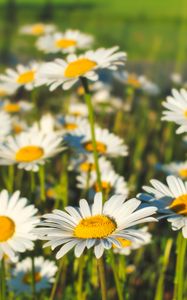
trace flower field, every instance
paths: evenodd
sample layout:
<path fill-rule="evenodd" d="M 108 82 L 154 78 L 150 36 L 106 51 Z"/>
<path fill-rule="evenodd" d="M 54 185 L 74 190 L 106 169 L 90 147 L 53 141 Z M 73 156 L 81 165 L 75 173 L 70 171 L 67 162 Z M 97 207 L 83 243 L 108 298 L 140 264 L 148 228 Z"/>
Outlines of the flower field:
<path fill-rule="evenodd" d="M 28 2 L 11 0 L 7 2 L 0 0 L 0 23 L 0 133 L 0 300 L 96 300 L 183 300 L 187 299 L 187 266 L 186 262 L 187 240 L 187 163 L 185 154 L 187 142 L 187 104 L 186 55 L 186 1 L 171 1 L 167 11 L 168 1 L 155 4 L 142 0 L 137 5 L 119 0 L 115 4 L 110 0 L 106 5 L 105 1 L 48 1 Z"/>

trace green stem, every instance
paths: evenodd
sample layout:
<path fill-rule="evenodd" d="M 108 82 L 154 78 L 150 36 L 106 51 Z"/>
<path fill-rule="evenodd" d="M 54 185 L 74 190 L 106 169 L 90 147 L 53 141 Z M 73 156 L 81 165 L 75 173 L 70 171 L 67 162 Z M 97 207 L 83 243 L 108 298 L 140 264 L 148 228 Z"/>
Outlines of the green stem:
<path fill-rule="evenodd" d="M 1 261 L 1 279 L 0 277 L 1 281 L 0 283 L 1 289 L 1 298 L 2 300 L 6 300 L 6 275 L 5 266 L 4 257 Z"/>
<path fill-rule="evenodd" d="M 14 182 L 14 165 L 10 165 L 8 168 L 8 172 L 9 182 L 9 192 L 12 193 L 13 192 Z"/>
<path fill-rule="evenodd" d="M 34 173 L 32 170 L 30 173 L 31 187 L 31 191 L 32 195 L 35 190 L 35 178 Z"/>
<path fill-rule="evenodd" d="M 181 244 L 180 245 L 179 257 L 179 261 L 178 278 L 178 287 L 177 300 L 183 300 L 184 286 L 184 274 L 185 258 L 187 243 L 187 239 L 186 239 L 182 236 Z"/>
<path fill-rule="evenodd" d="M 55 298 L 55 296 L 56 292 L 60 277 L 62 270 L 65 264 L 65 260 L 63 259 L 61 259 L 59 266 L 58 271 L 56 275 L 55 281 L 52 288 L 49 300 L 54 300 Z"/>
<path fill-rule="evenodd" d="M 31 278 L 32 294 L 32 299 L 35 300 L 36 300 L 36 296 L 35 281 L 35 270 L 34 257 L 34 253 L 31 258 L 31 269 L 32 267 L 31 272 Z"/>
<path fill-rule="evenodd" d="M 91 134 L 93 149 L 94 161 L 96 169 L 97 179 L 99 189 L 102 193 L 101 173 L 100 172 L 98 158 L 97 145 L 95 133 L 95 126 L 94 113 L 92 104 L 91 99 L 91 95 L 90 95 L 86 78 L 81 78 L 83 87 L 85 91 L 85 95 L 84 95 L 87 106 L 88 107 L 89 119 Z"/>
<path fill-rule="evenodd" d="M 123 290 L 118 276 L 117 266 L 115 262 L 115 259 L 113 251 L 111 251 L 111 264 L 113 272 L 115 282 L 116 286 L 117 293 L 118 297 L 119 300 L 124 300 L 123 294 Z"/>
<path fill-rule="evenodd" d="M 39 172 L 40 188 L 40 194 L 41 200 L 45 201 L 45 173 L 44 166 L 40 166 Z"/>
<path fill-rule="evenodd" d="M 80 255 L 82 256 L 79 259 L 79 266 L 78 277 L 77 292 L 77 300 L 82 300 L 82 295 L 83 279 L 84 263 L 84 255 Z"/>
<path fill-rule="evenodd" d="M 105 274 L 104 265 L 102 257 L 98 259 L 97 258 L 98 270 L 100 280 L 101 290 L 102 300 L 107 300 L 107 294 L 106 283 Z"/>
<path fill-rule="evenodd" d="M 182 235 L 182 232 L 179 232 L 177 240 L 176 253 L 177 258 L 176 265 L 175 275 L 174 288 L 174 293 L 173 300 L 183 300 L 183 296 L 184 278 L 184 264 L 186 248 L 187 239 L 184 239 Z"/>
<path fill-rule="evenodd" d="M 163 257 L 162 258 L 162 265 L 158 281 L 156 290 L 156 294 L 154 300 L 162 300 L 163 298 L 164 289 L 164 285 L 165 275 L 169 261 L 169 259 L 173 242 L 173 241 L 170 237 L 167 241 Z"/>

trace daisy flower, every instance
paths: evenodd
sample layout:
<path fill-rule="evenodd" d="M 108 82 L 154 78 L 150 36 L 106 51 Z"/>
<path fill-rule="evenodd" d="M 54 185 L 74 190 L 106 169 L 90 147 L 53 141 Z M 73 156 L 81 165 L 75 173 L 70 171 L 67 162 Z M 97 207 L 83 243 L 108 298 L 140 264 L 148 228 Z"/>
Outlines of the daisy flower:
<path fill-rule="evenodd" d="M 113 247 L 114 249 L 114 253 L 125 255 L 129 255 L 130 254 L 132 250 L 136 250 L 144 246 L 145 245 L 149 244 L 151 241 L 152 236 L 148 231 L 148 227 L 146 226 L 140 229 L 137 229 L 137 230 L 140 234 L 141 235 L 141 239 L 138 240 L 133 242 L 129 240 L 120 239 L 121 245 L 121 247 L 117 247 L 114 245 Z"/>
<path fill-rule="evenodd" d="M 84 155 L 77 158 L 72 159 L 70 162 L 69 170 L 72 171 L 72 170 L 75 171 L 82 173 L 94 172 L 96 170 L 94 158 L 92 154 L 88 155 Z M 110 170 L 113 168 L 111 162 L 106 159 L 105 157 L 101 156 L 98 160 L 99 166 L 101 170 Z"/>
<path fill-rule="evenodd" d="M 16 86 L 13 84 L 11 84 L 0 82 L 0 98 L 1 98 L 12 95 L 14 94 L 16 90 Z"/>
<path fill-rule="evenodd" d="M 72 54 L 68 55 L 66 60 L 61 59 L 57 59 L 53 62 L 46 63 L 42 64 L 37 77 L 37 85 L 45 84 L 49 86 L 50 91 L 54 90 L 59 86 L 66 90 L 70 88 L 79 81 L 80 77 L 84 77 L 92 81 L 96 81 L 98 78 L 98 74 L 95 72 L 100 69 L 105 69 L 116 70 L 119 65 L 123 65 L 127 55 L 123 52 L 117 52 L 118 47 L 114 47 L 109 49 L 101 48 L 94 51 L 92 50 L 87 51 L 86 53 L 79 56 Z"/>
<path fill-rule="evenodd" d="M 0 191 L 0 259 L 2 259 L 3 255 L 6 255 L 13 261 L 17 260 L 16 255 L 19 253 L 25 252 L 27 250 L 32 250 L 34 245 L 33 242 L 36 238 L 32 231 L 38 222 L 40 220 L 34 215 L 37 213 L 37 209 L 32 205 L 27 205 L 27 199 L 20 197 L 20 191 L 15 191 L 10 197 L 7 190 Z"/>
<path fill-rule="evenodd" d="M 11 273 L 12 277 L 8 282 L 9 289 L 17 294 L 24 293 L 32 293 L 32 286 L 31 288 L 32 279 L 31 275 L 32 269 L 32 261 L 30 257 L 28 257 L 23 260 L 17 263 L 13 269 Z M 45 260 L 41 255 L 40 257 L 36 257 L 34 258 L 35 270 L 34 279 L 35 277 L 35 284 L 36 292 L 50 288 L 52 283 L 54 282 L 55 275 L 57 271 L 57 267 L 54 262 L 49 260 Z"/>
<path fill-rule="evenodd" d="M 187 161 L 183 161 L 185 162 L 172 162 L 168 164 L 164 165 L 158 166 L 158 168 L 165 172 L 165 173 L 175 175 L 180 177 L 184 179 L 186 179 L 187 177 Z"/>
<path fill-rule="evenodd" d="M 166 177 L 167 185 L 165 185 L 159 181 L 154 179 L 151 182 L 152 187 L 146 186 L 143 187 L 147 194 L 139 194 L 138 197 L 140 200 L 145 201 L 157 207 L 159 212 L 162 214 L 161 217 L 165 217 L 171 224 L 173 230 L 178 230 L 182 229 L 183 236 L 187 239 L 187 182 L 183 182 L 180 178 L 171 175 Z"/>
<path fill-rule="evenodd" d="M 83 118 L 88 116 L 88 109 L 86 104 L 82 103 L 79 103 L 74 102 L 70 103 L 70 104 L 68 108 L 68 114 L 73 116 L 76 117 L 83 117 Z"/>
<path fill-rule="evenodd" d="M 122 139 L 114 134 L 109 132 L 108 129 L 102 129 L 96 126 L 95 131 L 96 141 L 97 151 L 99 155 L 104 155 L 112 157 L 125 156 L 128 154 L 127 147 Z M 79 151 L 84 153 L 91 154 L 93 153 L 93 147 L 90 128 L 89 126 L 84 126 L 86 127 L 82 127 L 80 132 L 78 134 L 83 137 L 79 140 L 81 145 L 77 145 Z"/>
<path fill-rule="evenodd" d="M 54 156 L 60 152 L 64 149 L 61 145 L 62 141 L 62 137 L 60 137 L 54 133 L 50 133 L 46 134 L 41 131 L 32 131 L 28 132 L 23 132 L 15 136 L 16 137 L 9 136 L 4 144 L 0 146 L 0 165 L 8 165 L 17 164 L 19 169 L 24 169 L 27 171 L 39 171 L 39 165 L 43 165 L 47 159 Z"/>
<path fill-rule="evenodd" d="M 101 183 L 103 192 L 107 195 L 110 195 L 111 193 L 116 194 L 121 194 L 127 197 L 129 192 L 128 190 L 127 183 L 124 179 L 123 177 L 116 173 L 113 169 L 109 169 L 109 168 L 104 169 L 100 167 L 101 171 L 102 169 L 101 178 Z M 88 187 L 91 188 L 91 197 L 97 192 L 100 190 L 97 181 L 97 175 L 95 171 L 92 171 L 90 175 L 89 185 Z M 78 184 L 77 182 L 77 187 L 81 189 L 87 189 L 87 184 L 88 176 L 86 173 L 82 173 L 76 177 Z"/>
<path fill-rule="evenodd" d="M 56 52 L 70 53 L 74 52 L 78 49 L 82 49 L 89 48 L 93 42 L 93 37 L 87 34 L 83 34 L 78 30 L 67 30 L 63 33 L 59 32 L 55 33 L 52 35 L 46 35 L 39 38 L 36 44 L 37 48 L 42 51 L 46 53 L 58 53 Z"/>
<path fill-rule="evenodd" d="M 31 62 L 28 66 L 21 65 L 17 65 L 16 69 L 9 69 L 11 68 L 6 69 L 6 71 L 5 75 L 1 75 L 0 78 L 5 84 L 12 84 L 16 86 L 16 88 L 18 88 L 22 86 L 24 86 L 26 90 L 32 90 L 35 86 L 35 80 L 37 69 L 38 71 L 39 64 L 35 62 Z"/>
<path fill-rule="evenodd" d="M 28 126 L 26 122 L 18 117 L 18 115 L 14 115 L 11 119 L 11 129 L 12 133 L 16 135 L 16 134 L 20 134 L 21 132 L 26 131 L 28 130 Z"/>
<path fill-rule="evenodd" d="M 27 102 L 22 100 L 17 102 L 12 102 L 9 100 L 4 100 L 2 104 L 0 104 L 0 109 L 6 112 L 11 114 L 16 113 L 25 112 L 29 111 L 33 108 L 33 104 Z"/>
<path fill-rule="evenodd" d="M 58 121 L 62 128 L 62 132 L 65 134 L 71 134 L 79 136 L 82 135 L 82 128 L 89 126 L 88 120 L 84 118 L 78 116 L 66 115 L 67 116 L 60 117 L 59 116 Z"/>
<path fill-rule="evenodd" d="M 56 30 L 56 26 L 52 24 L 36 23 L 35 24 L 31 24 L 25 25 L 20 28 L 20 33 L 22 34 L 29 35 L 38 36 L 51 33 L 55 31 Z"/>
<path fill-rule="evenodd" d="M 93 205 L 89 206 L 88 202 L 84 199 L 80 200 L 78 209 L 70 206 L 65 208 L 66 212 L 58 210 L 54 210 L 53 213 L 43 215 L 44 221 L 40 223 L 40 228 L 35 229 L 38 234 L 39 238 L 48 241 L 44 246 L 51 246 L 52 250 L 59 246 L 61 246 L 56 255 L 57 260 L 62 257 L 74 247 L 75 247 L 75 256 L 80 258 L 85 248 L 89 248 L 94 247 L 94 252 L 96 257 L 99 258 L 103 255 L 104 249 L 110 249 L 114 245 L 120 247 L 120 243 L 119 238 L 127 239 L 131 241 L 135 241 L 142 238 L 137 230 L 129 228 L 135 225 L 146 222 L 156 221 L 156 218 L 151 217 L 156 211 L 156 207 L 149 207 L 138 209 L 141 201 L 134 199 L 126 201 L 122 195 L 114 195 L 102 205 L 102 194 L 98 192 L 95 196 Z"/>
<path fill-rule="evenodd" d="M 11 129 L 11 119 L 9 115 L 9 114 L 6 113 L 2 111 L 0 111 L 0 141 L 1 143 L 3 139 L 10 133 Z"/>
<path fill-rule="evenodd" d="M 54 134 L 60 133 L 56 130 L 60 128 L 57 127 L 59 127 L 55 118 L 52 114 L 48 113 L 47 113 L 43 115 L 39 121 L 40 122 L 35 122 L 30 129 L 31 133 L 33 131 L 38 131 L 42 132 L 47 135 L 49 133 L 56 133 Z"/>
<path fill-rule="evenodd" d="M 172 92 L 172 96 L 168 96 L 166 101 L 164 103 L 163 101 L 163 106 L 168 110 L 163 111 L 163 115 L 162 120 L 171 121 L 175 122 L 176 124 L 180 125 L 176 132 L 177 134 L 183 133 L 187 131 L 187 92 L 185 89 L 181 89 L 180 92 L 175 89 L 173 89 Z"/>

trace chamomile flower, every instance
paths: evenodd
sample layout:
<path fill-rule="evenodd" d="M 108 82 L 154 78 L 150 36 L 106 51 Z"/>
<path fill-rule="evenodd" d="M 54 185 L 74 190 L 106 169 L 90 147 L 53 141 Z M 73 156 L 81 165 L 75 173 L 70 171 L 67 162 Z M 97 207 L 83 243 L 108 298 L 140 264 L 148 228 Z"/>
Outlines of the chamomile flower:
<path fill-rule="evenodd" d="M 148 231 L 148 227 L 146 226 L 140 229 L 137 229 L 141 235 L 141 239 L 133 242 L 129 240 L 120 239 L 121 247 L 118 247 L 114 246 L 114 253 L 120 254 L 123 255 L 128 255 L 133 251 L 131 250 L 136 250 L 150 243 L 151 241 L 152 236 Z"/>
<path fill-rule="evenodd" d="M 93 155 L 92 154 L 90 155 L 83 155 L 78 158 L 75 158 L 70 161 L 69 171 L 73 170 L 82 173 L 94 172 L 96 169 Z M 99 166 L 101 170 L 110 170 L 113 168 L 111 162 L 104 157 L 102 155 L 98 160 Z"/>
<path fill-rule="evenodd" d="M 32 270 L 32 261 L 30 257 L 28 257 L 23 260 L 17 263 L 13 269 L 11 273 L 12 277 L 8 282 L 9 289 L 17 294 L 24 293 L 32 293 L 32 274 L 31 276 Z M 35 284 L 36 292 L 38 292 L 42 290 L 49 289 L 54 281 L 54 278 L 57 271 L 57 267 L 53 261 L 47 260 L 40 256 L 41 257 L 36 257 L 34 258 L 35 270 L 34 279 L 35 277 Z"/>
<path fill-rule="evenodd" d="M 11 84 L 0 82 L 0 98 L 3 98 L 14 94 L 16 90 L 16 86 L 17 85 Z"/>
<path fill-rule="evenodd" d="M 59 127 L 55 118 L 52 114 L 48 113 L 47 113 L 43 115 L 39 121 L 40 122 L 34 122 L 34 123 L 30 129 L 31 132 L 38 131 L 43 132 L 45 134 L 51 133 L 55 133 L 55 134 L 59 133 L 57 129 L 60 129 L 57 127 Z"/>
<path fill-rule="evenodd" d="M 3 111 L 0 111 L 0 142 L 2 142 L 6 136 L 10 133 L 11 129 L 11 120 L 10 115 Z"/>
<path fill-rule="evenodd" d="M 70 104 L 68 108 L 68 114 L 73 116 L 76 117 L 87 117 L 88 115 L 88 109 L 86 104 L 82 103 L 79 103 L 74 102 L 70 103 Z"/>
<path fill-rule="evenodd" d="M 129 189 L 128 191 L 127 183 L 123 177 L 118 174 L 112 169 L 107 168 L 109 169 L 102 169 L 101 176 L 101 183 L 103 192 L 107 195 L 114 194 L 121 194 L 127 197 L 128 195 Z M 78 184 L 77 182 L 77 187 L 81 189 L 85 189 L 87 188 L 87 184 L 89 185 L 88 187 L 91 188 L 91 196 L 100 190 L 97 181 L 97 175 L 95 171 L 91 171 L 90 178 L 88 183 L 88 177 L 86 173 L 82 173 L 76 177 Z"/>
<path fill-rule="evenodd" d="M 62 137 L 61 137 L 54 133 L 50 133 L 46 134 L 41 131 L 32 131 L 28 132 L 23 132 L 15 136 L 16 137 L 9 136 L 4 144 L 0 146 L 0 165 L 8 165 L 17 164 L 19 169 L 24 169 L 27 171 L 39 171 L 39 165 L 43 165 L 47 159 L 54 156 L 60 152 L 64 149 L 61 145 L 62 141 Z"/>
<path fill-rule="evenodd" d="M 39 38 L 36 44 L 37 48 L 42 51 L 46 53 L 58 53 L 56 52 L 70 53 L 74 52 L 78 49 L 85 49 L 90 47 L 93 41 L 93 37 L 87 34 L 83 34 L 78 30 L 73 30 L 69 29 L 63 33 L 59 32 L 55 33 L 51 35 L 46 35 Z"/>
<path fill-rule="evenodd" d="M 95 72 L 100 69 L 105 69 L 116 70 L 119 65 L 123 65 L 127 55 L 123 52 L 117 52 L 118 47 L 114 47 L 109 49 L 101 48 L 94 51 L 92 50 L 86 52 L 86 53 L 79 56 L 72 54 L 68 55 L 66 60 L 61 59 L 57 59 L 52 62 L 42 64 L 37 76 L 37 85 L 45 84 L 49 86 L 50 91 L 54 90 L 59 86 L 66 90 L 70 88 L 79 81 L 80 77 L 84 77 L 95 82 L 98 78 L 98 74 Z"/>
<path fill-rule="evenodd" d="M 58 121 L 61 126 L 63 134 L 72 134 L 78 136 L 80 136 L 82 133 L 82 128 L 89 126 L 88 120 L 84 118 L 78 116 L 66 115 L 67 116 L 60 117 L 59 116 Z"/>
<path fill-rule="evenodd" d="M 31 24 L 25 25 L 20 28 L 20 33 L 22 34 L 29 35 L 38 36 L 51 33 L 55 31 L 56 30 L 56 26 L 52 24 L 36 23 L 35 24 Z"/>
<path fill-rule="evenodd" d="M 27 199 L 20 197 L 20 193 L 18 190 L 9 196 L 7 189 L 0 192 L 0 258 L 1 260 L 4 254 L 8 256 L 12 261 L 16 261 L 16 254 L 24 252 L 27 250 L 33 250 L 33 241 L 37 237 L 31 232 L 39 221 L 35 214 L 37 213 L 37 209 L 32 205 L 27 205 Z"/>
<path fill-rule="evenodd" d="M 35 80 L 37 69 L 38 71 L 39 64 L 35 62 L 32 62 L 26 66 L 22 65 L 17 65 L 16 69 L 9 69 L 11 68 L 6 69 L 6 73 L 5 74 L 0 76 L 0 79 L 6 84 L 10 84 L 14 85 L 18 88 L 22 86 L 27 90 L 32 90 L 35 86 Z"/>
<path fill-rule="evenodd" d="M 36 230 L 40 239 L 49 241 L 43 246 L 51 246 L 52 250 L 59 246 L 60 246 L 55 258 L 59 259 L 72 249 L 75 247 L 75 256 L 80 258 L 85 248 L 89 248 L 94 247 L 94 252 L 96 257 L 99 258 L 103 255 L 104 249 L 110 249 L 114 245 L 120 247 L 120 243 L 119 238 L 127 239 L 131 241 L 135 241 L 142 237 L 136 229 L 129 228 L 140 223 L 155 221 L 155 218 L 151 217 L 156 211 L 156 207 L 149 207 L 138 209 L 141 202 L 136 199 L 125 201 L 124 196 L 118 195 L 113 196 L 102 205 L 102 194 L 98 192 L 95 196 L 93 205 L 89 206 L 88 202 L 84 199 L 80 200 L 78 209 L 70 206 L 65 208 L 65 211 L 55 210 L 51 213 L 43 216 L 44 220 Z"/>
<path fill-rule="evenodd" d="M 14 115 L 11 119 L 11 132 L 15 135 L 20 134 L 20 133 L 28 130 L 28 125 L 25 121 L 25 119 L 19 119 L 21 118 L 17 116 L 19 115 Z"/>
<path fill-rule="evenodd" d="M 172 92 L 172 96 L 168 96 L 166 101 L 164 103 L 163 101 L 163 106 L 168 110 L 163 111 L 163 115 L 162 120 L 171 121 L 175 122 L 176 124 L 180 125 L 176 132 L 177 134 L 183 133 L 187 131 L 187 91 L 184 89 L 180 89 L 182 90 L 178 91 L 175 89 L 173 89 Z"/>
<path fill-rule="evenodd" d="M 0 109 L 10 114 L 25 112 L 26 112 L 30 111 L 33 107 L 33 105 L 32 104 L 25 101 L 21 100 L 17 102 L 13 102 L 9 100 L 6 100 L 6 98 L 0 106 Z"/>
<path fill-rule="evenodd" d="M 175 175 L 180 177 L 184 179 L 186 179 L 187 177 L 187 161 L 183 161 L 185 162 L 172 162 L 168 164 L 159 166 L 158 165 L 159 169 L 160 169 L 166 173 L 169 174 Z"/>
<path fill-rule="evenodd" d="M 108 129 L 102 129 L 98 127 L 95 128 L 96 143 L 97 151 L 99 155 L 103 155 L 112 157 L 123 156 L 127 156 L 128 152 L 127 147 L 122 139 L 114 134 L 109 132 Z M 82 136 L 82 138 L 80 141 L 82 148 L 80 148 L 80 151 L 90 154 L 93 153 L 93 147 L 90 128 L 91 127 L 87 126 L 83 128 L 82 127 L 82 132 L 80 132 L 80 136 Z"/>
<path fill-rule="evenodd" d="M 159 181 L 154 179 L 151 182 L 152 187 L 146 186 L 142 187 L 146 192 L 146 194 L 138 194 L 138 198 L 149 203 L 150 205 L 154 205 L 158 208 L 158 212 L 160 213 L 162 218 L 165 217 L 171 224 L 173 230 L 178 230 L 182 229 L 183 236 L 187 239 L 187 182 L 183 182 L 180 178 L 171 175 L 166 177 L 167 185 L 165 185 Z"/>

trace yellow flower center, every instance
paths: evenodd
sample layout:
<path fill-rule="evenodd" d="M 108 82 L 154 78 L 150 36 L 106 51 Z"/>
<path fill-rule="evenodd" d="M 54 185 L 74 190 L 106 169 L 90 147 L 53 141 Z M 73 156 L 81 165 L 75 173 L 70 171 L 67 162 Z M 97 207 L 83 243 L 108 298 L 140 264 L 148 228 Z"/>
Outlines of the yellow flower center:
<path fill-rule="evenodd" d="M 20 105 L 16 103 L 9 103 L 4 106 L 4 110 L 9 113 L 15 113 L 20 111 Z"/>
<path fill-rule="evenodd" d="M 32 282 L 32 278 L 31 273 L 26 273 L 23 277 L 23 283 L 28 284 L 30 285 Z M 34 277 L 35 283 L 40 282 L 42 278 L 40 273 L 38 272 L 37 271 L 34 275 Z"/>
<path fill-rule="evenodd" d="M 6 90 L 2 89 L 0 89 L 0 97 L 6 96 L 7 94 Z"/>
<path fill-rule="evenodd" d="M 117 238 L 117 239 L 120 243 L 122 248 L 125 248 L 131 246 L 132 242 L 129 240 L 128 240 L 121 238 Z M 113 243 L 113 248 L 118 248 L 114 245 Z"/>
<path fill-rule="evenodd" d="M 179 175 L 182 177 L 187 177 L 187 169 L 182 169 L 178 171 Z"/>
<path fill-rule="evenodd" d="M 35 72 L 31 70 L 26 72 L 25 72 L 19 75 L 17 79 L 17 83 L 21 84 L 25 84 L 29 83 L 33 81 L 35 77 Z"/>
<path fill-rule="evenodd" d="M 84 239 L 91 238 L 103 238 L 108 236 L 114 232 L 117 227 L 115 221 L 106 216 L 102 215 L 95 215 L 97 216 L 92 216 L 81 220 L 79 224 L 75 227 L 74 234 L 75 237 Z"/>
<path fill-rule="evenodd" d="M 101 182 L 102 190 L 105 191 L 107 193 L 109 193 L 110 189 L 111 191 L 111 186 L 109 182 L 103 181 Z M 96 192 L 99 192 L 100 190 L 98 183 L 95 183 L 94 187 Z"/>
<path fill-rule="evenodd" d="M 81 164 L 80 163 L 80 167 L 81 171 L 85 172 L 89 172 L 90 171 L 95 170 L 95 164 L 87 162 L 85 162 Z"/>
<path fill-rule="evenodd" d="M 18 124 L 13 124 L 13 132 L 16 134 L 18 134 L 22 132 L 23 130 L 23 128 Z"/>
<path fill-rule="evenodd" d="M 184 110 L 184 115 L 187 119 L 187 110 L 185 112 Z"/>
<path fill-rule="evenodd" d="M 14 221 L 10 218 L 6 216 L 0 216 L 0 242 L 5 242 L 10 239 L 13 235 L 15 231 L 15 225 Z"/>
<path fill-rule="evenodd" d="M 45 28 L 43 24 L 35 24 L 34 26 L 33 24 L 32 30 L 32 34 L 36 35 L 40 35 L 44 33 L 44 28 Z"/>
<path fill-rule="evenodd" d="M 100 142 L 96 142 L 96 146 L 97 152 L 102 153 L 102 154 L 106 153 L 107 148 L 105 144 Z M 87 151 L 92 152 L 93 152 L 93 146 L 92 142 L 86 142 L 84 146 Z"/>
<path fill-rule="evenodd" d="M 21 162 L 23 162 L 28 163 L 39 159 L 44 155 L 44 151 L 41 147 L 35 146 L 26 146 L 19 149 L 16 154 L 16 161 Z"/>
<path fill-rule="evenodd" d="M 178 214 L 183 215 L 187 215 L 187 194 L 185 194 L 180 196 L 176 198 L 175 198 L 169 207 L 172 210 Z"/>
<path fill-rule="evenodd" d="M 96 62 L 90 60 L 85 58 L 81 58 L 77 60 L 69 63 L 65 70 L 64 75 L 65 77 L 70 78 L 82 76 L 86 73 L 93 69 L 97 64 L 96 63 Z"/>
<path fill-rule="evenodd" d="M 58 48 L 66 48 L 71 47 L 76 45 L 78 43 L 74 40 L 70 39 L 59 39 L 55 41 L 55 46 Z"/>
<path fill-rule="evenodd" d="M 64 126 L 66 130 L 72 130 L 72 131 L 76 129 L 78 127 L 77 124 L 73 123 L 66 123 Z"/>
<path fill-rule="evenodd" d="M 138 88 L 142 85 L 141 84 L 136 75 L 134 74 L 130 74 L 128 77 L 127 82 L 128 84 L 136 88 Z"/>

